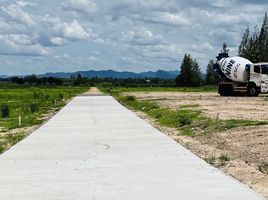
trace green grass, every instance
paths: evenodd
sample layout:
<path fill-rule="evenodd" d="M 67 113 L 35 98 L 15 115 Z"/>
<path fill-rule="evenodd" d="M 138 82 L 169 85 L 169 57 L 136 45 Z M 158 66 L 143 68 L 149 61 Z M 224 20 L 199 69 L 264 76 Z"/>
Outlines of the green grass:
<path fill-rule="evenodd" d="M 0 123 L 0 133 L 7 132 L 0 137 L 0 153 L 4 151 L 11 146 L 15 144 L 25 137 L 25 133 L 10 134 L 6 131 L 13 129 L 20 128 L 18 122 L 18 116 L 21 115 L 21 127 L 29 127 L 35 125 L 41 124 L 45 119 L 44 117 L 49 113 L 53 111 L 57 111 L 66 104 L 69 99 L 78 94 L 85 92 L 89 88 L 75 87 L 21 87 L 16 87 L 12 84 L 6 84 L 0 84 L 0 104 L 1 108 Z M 6 110 L 8 107 L 8 115 Z"/>
<path fill-rule="evenodd" d="M 34 125 L 39 124 L 43 121 L 40 116 L 44 115 L 52 110 L 56 110 L 60 108 L 65 105 L 66 101 L 75 95 L 86 91 L 86 88 L 59 87 L 54 87 L 48 88 L 44 87 L 36 88 L 31 87 L 13 88 L 14 87 L 8 88 L 5 84 L 5 88 L 0 88 L 0 105 L 8 106 L 9 110 L 9 117 L 4 117 L 0 116 L 0 126 L 2 130 L 8 130 L 18 128 L 18 116 L 21 115 L 22 117 L 22 127 L 25 127 Z"/>
<path fill-rule="evenodd" d="M 155 119 L 159 124 L 167 127 L 176 128 L 180 131 L 181 134 L 185 135 L 194 136 L 198 134 L 210 134 L 225 131 L 236 127 L 245 126 L 255 126 L 268 124 L 268 122 L 264 121 L 237 120 L 231 119 L 233 120 L 224 120 L 214 119 L 207 117 L 202 114 L 200 110 L 194 109 L 189 109 L 193 107 L 198 107 L 196 106 L 186 106 L 181 109 L 175 110 L 171 110 L 166 108 L 162 108 L 158 106 L 155 102 L 149 101 L 139 101 L 133 96 L 118 96 L 117 98 L 119 102 L 128 107 L 132 109 L 145 112 L 149 116 Z"/>
<path fill-rule="evenodd" d="M 10 147 L 14 145 L 20 141 L 26 136 L 25 133 L 21 132 L 14 134 L 8 134 L 0 137 L 0 154 Z"/>

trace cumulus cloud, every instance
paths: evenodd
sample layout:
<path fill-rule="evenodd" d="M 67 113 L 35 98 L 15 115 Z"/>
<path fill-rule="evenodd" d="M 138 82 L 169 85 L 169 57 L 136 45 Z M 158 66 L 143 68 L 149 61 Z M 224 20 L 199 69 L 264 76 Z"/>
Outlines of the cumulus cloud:
<path fill-rule="evenodd" d="M 186 17 L 179 13 L 160 12 L 159 12 L 154 12 L 145 18 L 145 20 L 154 23 L 162 24 L 166 25 L 179 26 L 184 26 L 189 25 L 191 24 L 190 20 Z"/>
<path fill-rule="evenodd" d="M 34 4 L 23 1 L 15 1 L 17 2 L 6 3 L 0 4 L 0 54 L 10 55 L 41 56 L 47 55 L 52 51 L 52 46 L 61 46 L 67 44 L 71 42 L 75 42 L 81 40 L 85 40 L 91 37 L 95 36 L 91 29 L 85 28 L 75 19 L 69 22 L 64 22 L 58 17 L 53 17 L 46 15 L 45 17 L 28 12 L 23 9 L 29 8 L 33 8 L 29 6 L 35 6 Z"/>
<path fill-rule="evenodd" d="M 90 35 L 89 31 L 87 31 L 80 25 L 78 21 L 74 20 L 70 23 L 63 22 L 58 19 L 54 19 L 51 25 L 51 30 L 57 34 L 58 35 L 69 40 L 79 40 L 86 39 L 90 37 Z"/>
<path fill-rule="evenodd" d="M 115 0 L 111 1 L 103 0 L 65 0 L 61 1 L 49 0 L 45 1 L 37 0 L 0 0 L 0 54 L 9 55 L 20 55 L 29 56 L 33 64 L 43 62 L 43 69 L 50 69 L 57 64 L 63 66 L 77 66 L 86 67 L 90 66 L 98 68 L 110 68 L 124 70 L 124 66 L 133 67 L 125 70 L 143 70 L 148 67 L 153 70 L 165 65 L 171 69 L 177 69 L 185 53 L 191 53 L 201 66 L 206 66 L 208 60 L 214 58 L 222 47 L 222 43 L 226 42 L 230 49 L 230 53 L 235 54 L 243 32 L 247 26 L 252 27 L 261 23 L 264 13 L 268 9 L 267 0 L 217 0 L 213 1 L 203 0 L 189 0 L 185 1 L 179 0 Z M 68 53 L 68 59 L 63 56 L 53 57 L 53 55 L 64 55 Z M 15 59 L 20 59 L 23 66 L 24 58 L 18 57 Z M 76 67 L 68 68 L 75 72 Z M 10 58 L 11 62 L 15 58 Z M 31 63 L 27 62 L 24 66 Z"/>
<path fill-rule="evenodd" d="M 162 36 L 158 34 L 153 34 L 149 29 L 145 28 L 138 28 L 138 29 L 125 32 L 123 34 L 122 40 L 128 42 L 132 45 L 156 45 L 163 42 L 164 41 L 163 36 Z"/>
<path fill-rule="evenodd" d="M 29 56 L 43 56 L 48 54 L 49 53 L 49 49 L 44 47 L 37 43 L 34 43 L 29 36 L 25 35 L 15 34 L 10 34 L 8 35 L 0 35 L 0 44 L 1 42 L 0 50 L 0 54 L 3 55 L 10 55 Z"/>
<path fill-rule="evenodd" d="M 11 22 L 13 21 L 19 23 L 29 26 L 31 26 L 35 24 L 35 22 L 29 14 L 22 9 L 23 5 L 22 3 L 17 4 L 15 3 L 16 4 L 11 4 L 7 6 L 1 6 L 1 10 L 6 17 L 7 20 Z"/>
<path fill-rule="evenodd" d="M 62 3 L 62 6 L 64 10 L 75 11 L 75 12 L 90 13 L 95 13 L 98 9 L 98 4 L 96 3 L 92 0 L 67 0 L 66 2 Z"/>

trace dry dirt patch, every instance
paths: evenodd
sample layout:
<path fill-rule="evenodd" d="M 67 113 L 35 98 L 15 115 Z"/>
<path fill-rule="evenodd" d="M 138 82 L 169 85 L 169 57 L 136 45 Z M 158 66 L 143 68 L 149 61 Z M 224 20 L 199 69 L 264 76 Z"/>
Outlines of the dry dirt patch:
<path fill-rule="evenodd" d="M 162 127 L 142 112 L 135 112 L 141 117 L 180 143 L 200 157 L 215 165 L 228 174 L 234 177 L 238 180 L 246 184 L 268 199 L 268 175 L 260 171 L 260 166 L 268 162 L 268 125 L 253 127 L 240 127 L 221 132 L 217 132 L 207 135 L 198 135 L 194 137 L 183 136 L 179 134 L 178 130 L 173 128 Z M 265 96 L 250 98 L 252 97 L 221 97 L 215 93 L 182 93 L 160 92 L 145 93 L 143 92 L 135 92 L 126 94 L 136 96 L 140 100 L 152 100 L 162 107 L 176 110 L 183 106 L 188 105 L 200 110 L 206 115 L 210 117 L 218 117 L 222 119 L 238 119 L 261 120 L 268 120 L 268 102 Z M 219 158 L 223 155 L 231 159 L 222 164 Z"/>
<path fill-rule="evenodd" d="M 194 92 L 196 93 L 164 92 L 152 92 L 148 93 L 142 92 L 132 92 L 125 94 L 136 96 L 140 100 L 153 100 L 162 107 L 172 109 L 178 109 L 182 106 L 189 105 L 199 105 L 202 112 L 206 115 L 213 118 L 218 116 L 221 119 L 238 119 L 261 120 L 268 120 L 268 96 L 252 97 L 222 97 L 215 93 L 202 93 Z"/>
<path fill-rule="evenodd" d="M 96 87 L 91 87 L 88 91 L 83 94 L 94 94 L 92 95 L 98 94 L 102 94 L 102 92 Z"/>

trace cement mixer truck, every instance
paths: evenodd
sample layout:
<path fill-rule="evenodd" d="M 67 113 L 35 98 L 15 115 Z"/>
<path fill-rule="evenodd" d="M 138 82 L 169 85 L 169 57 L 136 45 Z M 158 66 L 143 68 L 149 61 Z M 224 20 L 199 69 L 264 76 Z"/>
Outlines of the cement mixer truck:
<path fill-rule="evenodd" d="M 229 57 L 228 53 L 220 53 L 217 57 L 217 61 L 214 67 L 215 71 L 219 74 L 219 78 L 220 80 L 218 88 L 218 93 L 222 96 L 233 96 L 238 95 L 257 96 L 261 93 L 268 93 L 268 63 L 253 63 L 247 59 L 238 56 L 234 57 Z"/>

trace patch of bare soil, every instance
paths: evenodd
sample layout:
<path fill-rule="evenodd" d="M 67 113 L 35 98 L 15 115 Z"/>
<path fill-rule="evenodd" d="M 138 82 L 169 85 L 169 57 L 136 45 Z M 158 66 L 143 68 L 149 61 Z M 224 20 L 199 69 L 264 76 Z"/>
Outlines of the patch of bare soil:
<path fill-rule="evenodd" d="M 207 135 L 198 135 L 194 137 L 184 136 L 180 135 L 178 130 L 173 128 L 162 127 L 142 112 L 135 112 L 138 116 L 144 119 L 163 132 L 178 142 L 209 163 L 214 165 L 241 182 L 247 185 L 268 199 L 268 175 L 259 168 L 263 165 L 268 165 L 268 126 L 244 127 L 239 127 L 223 132 L 217 132 Z M 128 95 L 133 95 L 142 100 L 153 100 L 161 106 L 172 109 L 179 109 L 180 106 L 189 105 L 198 105 L 204 114 L 210 117 L 214 117 L 218 115 L 222 119 L 237 119 L 268 120 L 267 112 L 268 102 L 264 100 L 267 97 L 221 97 L 214 93 L 175 93 L 161 92 L 159 93 L 128 93 Z"/>
<path fill-rule="evenodd" d="M 83 94 L 92 94 L 93 95 L 98 94 L 102 94 L 102 92 L 96 87 L 91 87 L 88 91 Z"/>
<path fill-rule="evenodd" d="M 189 105 L 199 105 L 202 112 L 209 117 L 214 118 L 217 116 L 221 119 L 238 119 L 261 120 L 268 120 L 267 109 L 268 111 L 268 96 L 252 97 L 222 97 L 215 93 L 203 93 L 193 92 L 195 93 L 167 92 L 132 92 L 125 94 L 136 96 L 140 100 L 151 100 L 155 101 L 162 107 L 173 109 L 178 109 L 182 106 Z"/>

